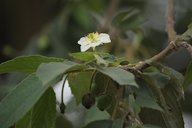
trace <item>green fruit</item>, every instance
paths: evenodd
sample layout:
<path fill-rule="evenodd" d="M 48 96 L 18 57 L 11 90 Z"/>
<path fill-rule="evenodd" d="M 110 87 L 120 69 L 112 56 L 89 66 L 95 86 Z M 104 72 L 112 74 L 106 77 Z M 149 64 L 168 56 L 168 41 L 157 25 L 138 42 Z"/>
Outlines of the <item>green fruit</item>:
<path fill-rule="evenodd" d="M 95 103 L 95 96 L 93 94 L 89 93 L 85 94 L 82 98 L 82 105 L 86 108 L 88 109 L 92 107 Z"/>

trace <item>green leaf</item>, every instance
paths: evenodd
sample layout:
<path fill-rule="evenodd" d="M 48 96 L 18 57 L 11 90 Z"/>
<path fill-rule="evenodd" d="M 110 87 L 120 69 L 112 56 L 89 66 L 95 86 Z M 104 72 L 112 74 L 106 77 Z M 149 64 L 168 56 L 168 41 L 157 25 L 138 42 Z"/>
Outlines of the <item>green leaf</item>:
<path fill-rule="evenodd" d="M 94 54 L 96 54 L 96 52 L 78 52 L 76 53 L 72 53 L 69 55 L 73 57 L 73 58 L 85 61 L 90 61 L 95 59 Z"/>
<path fill-rule="evenodd" d="M 31 117 L 32 113 L 30 110 L 29 112 L 26 112 L 28 113 L 24 116 L 16 123 L 15 128 L 31 128 L 31 124 L 30 124 L 32 116 Z"/>
<path fill-rule="evenodd" d="M 128 128 L 138 128 L 138 126 L 134 124 L 131 126 L 126 127 Z"/>
<path fill-rule="evenodd" d="M 184 89 L 188 89 L 186 88 L 189 87 L 191 84 L 192 86 L 192 63 L 190 63 L 188 67 L 186 72 L 184 81 L 183 85 Z"/>
<path fill-rule="evenodd" d="M 187 42 L 191 44 L 192 44 L 192 24 L 191 22 L 188 26 L 188 29 L 180 36 L 178 36 L 179 39 Z"/>
<path fill-rule="evenodd" d="M 47 84 L 50 81 L 58 77 L 62 77 L 67 70 L 68 72 L 71 68 L 71 70 L 74 69 L 74 70 L 78 69 L 82 69 L 85 67 L 82 65 L 80 65 L 76 63 L 70 61 L 67 61 L 63 62 L 57 62 L 45 63 L 41 64 L 37 70 L 36 74 L 40 79 L 43 83 L 43 84 Z"/>
<path fill-rule="evenodd" d="M 99 72 L 97 74 L 96 72 L 95 80 L 93 85 L 91 89 L 91 92 L 96 96 L 100 96 L 101 92 L 104 92 L 107 85 L 106 82 L 109 78 L 105 75 Z"/>
<path fill-rule="evenodd" d="M 133 29 L 137 28 L 140 24 L 144 22 L 144 18 L 141 16 L 141 12 L 139 10 L 135 9 L 132 8 L 132 9 L 120 11 L 114 18 L 112 22 L 113 26 L 114 26 L 118 28 L 119 28 L 124 31 L 126 30 Z"/>
<path fill-rule="evenodd" d="M 114 121 L 113 120 L 112 128 L 124 128 L 123 124 L 124 126 L 124 120 L 119 119 Z"/>
<path fill-rule="evenodd" d="M 97 70 L 102 73 L 108 76 L 119 84 L 122 85 L 129 85 L 138 87 L 137 83 L 135 82 L 135 78 L 133 74 L 129 72 L 119 68 L 115 67 L 98 67 Z"/>
<path fill-rule="evenodd" d="M 0 106 L 0 128 L 7 128 L 11 125 L 16 122 L 24 116 L 34 105 L 48 88 L 48 87 L 52 85 L 51 83 L 44 85 L 42 83 L 39 79 L 38 77 L 37 77 L 33 74 L 30 75 L 20 83 L 17 86 L 14 90 L 1 101 Z M 53 84 L 56 81 L 52 81 Z"/>
<path fill-rule="evenodd" d="M 134 112 L 137 114 L 139 114 L 141 111 L 141 106 L 136 103 L 135 98 L 133 94 L 130 94 L 129 97 L 130 106 L 132 107 Z"/>
<path fill-rule="evenodd" d="M 103 120 L 111 118 L 110 117 L 110 115 L 105 111 L 100 111 L 95 104 L 91 109 L 86 110 L 86 114 L 85 117 L 86 115 L 85 121 L 85 125 L 90 123 L 91 122 L 99 120 Z"/>
<path fill-rule="evenodd" d="M 97 120 L 99 121 L 95 121 L 90 123 L 86 126 L 83 128 L 112 128 L 112 122 L 113 124 L 112 120 Z"/>
<path fill-rule="evenodd" d="M 146 113 L 151 114 L 155 114 L 150 116 L 154 116 L 154 120 L 152 117 L 149 118 L 144 115 L 144 120 L 147 120 L 149 124 L 150 123 L 154 123 L 152 122 L 158 119 L 158 126 L 159 125 L 163 126 L 161 127 L 176 128 L 183 128 L 184 126 L 183 118 L 182 116 L 182 112 L 179 101 L 178 102 L 178 97 L 174 90 L 175 82 L 169 81 L 168 85 L 161 89 L 157 83 L 153 78 L 146 74 L 142 74 L 141 78 L 142 77 L 145 81 L 143 83 L 147 85 L 147 87 L 151 90 L 153 94 L 156 98 L 157 99 L 159 104 L 163 110 L 164 111 L 160 113 L 162 114 L 155 115 L 156 114 L 155 113 L 151 111 L 151 113 L 149 112 Z M 165 70 L 164 68 L 163 72 Z M 156 117 L 157 119 L 155 119 Z"/>
<path fill-rule="evenodd" d="M 171 68 L 161 64 L 157 63 L 156 64 L 152 64 L 158 69 L 159 69 L 160 72 L 164 74 L 169 76 L 169 77 L 177 82 L 179 83 L 177 84 L 181 85 L 183 82 L 184 78 L 182 74 L 175 70 Z"/>
<path fill-rule="evenodd" d="M 75 63 L 69 62 L 54 62 L 46 64 L 41 64 L 39 68 L 37 73 L 38 77 L 37 78 L 34 74 L 25 79 L 24 81 L 20 83 L 18 87 L 5 98 L 0 105 L 0 115 L 0 122 L 1 128 L 6 128 L 12 124 L 17 121 L 27 113 L 33 106 L 45 91 L 47 90 L 49 86 L 53 85 L 60 80 L 62 74 L 68 70 L 74 68 L 72 69 L 77 69 L 82 68 L 82 66 Z"/>
<path fill-rule="evenodd" d="M 13 59 L 0 64 L 0 74 L 3 73 L 16 72 L 31 73 L 35 72 L 38 67 L 41 63 L 56 62 L 63 62 L 64 60 L 65 59 L 57 58 L 47 57 L 43 56 L 33 55 L 31 56 L 23 56 L 17 57 Z"/>
<path fill-rule="evenodd" d="M 112 99 L 113 101 L 112 96 L 107 95 L 103 95 L 99 97 L 98 100 L 97 104 L 98 108 L 102 111 L 106 109 L 112 105 Z"/>
<path fill-rule="evenodd" d="M 142 107 L 150 108 L 153 109 L 158 110 L 163 112 L 163 109 L 156 103 L 155 99 L 151 97 L 148 93 L 148 92 L 143 89 L 141 90 L 138 92 L 137 91 L 136 103 Z"/>
<path fill-rule="evenodd" d="M 29 113 L 20 120 L 19 121 L 16 125 L 16 128 L 53 128 L 55 124 L 56 110 L 56 99 L 55 94 L 52 88 L 49 88 L 42 96 Z"/>
<path fill-rule="evenodd" d="M 175 82 L 171 81 L 170 82 L 167 86 L 164 87 L 162 91 L 166 101 L 167 105 L 169 108 L 169 112 L 170 112 L 172 117 L 169 118 L 172 118 L 168 120 L 170 120 L 170 123 L 175 124 L 177 124 L 175 125 L 179 128 L 184 128 L 184 123 L 182 111 L 181 104 L 179 100 L 177 99 L 179 99 L 179 95 L 177 93 L 174 89 L 175 89 Z M 175 126 L 174 128 L 176 128 Z"/>
<path fill-rule="evenodd" d="M 111 56 L 111 55 L 107 53 L 97 52 L 78 52 L 76 53 L 72 53 L 69 55 L 76 59 L 78 59 L 84 61 L 88 61 L 95 60 L 95 56 L 93 55 L 99 55 L 103 57 Z"/>
<path fill-rule="evenodd" d="M 154 66 L 162 73 L 169 76 L 170 77 L 170 81 L 174 84 L 171 84 L 173 88 L 173 89 L 178 96 L 177 95 L 177 99 L 184 98 L 184 92 L 182 84 L 183 85 L 184 78 L 182 74 L 175 70 L 171 68 L 158 63 L 154 63 L 153 66 Z"/>
<path fill-rule="evenodd" d="M 161 128 L 161 127 L 148 124 L 146 124 L 145 123 L 144 128 Z"/>
<path fill-rule="evenodd" d="M 76 101 L 77 104 L 81 103 L 82 98 L 83 96 L 84 95 L 89 92 L 91 78 L 93 73 L 91 72 L 81 72 L 77 73 L 74 73 L 70 74 L 68 78 L 69 84 L 70 87 L 72 92 L 75 97 Z"/>
<path fill-rule="evenodd" d="M 67 119 L 66 118 L 65 116 L 61 115 L 59 115 L 56 119 L 55 128 L 74 128 L 71 122 Z"/>
<path fill-rule="evenodd" d="M 144 73 L 148 75 L 155 80 L 156 84 L 161 88 L 164 88 L 169 82 L 171 78 L 167 75 L 157 72 L 154 72 L 150 73 Z"/>
<path fill-rule="evenodd" d="M 97 64 L 101 65 L 99 64 L 107 66 L 110 64 L 108 62 L 103 59 L 103 58 L 96 54 L 94 54 Z"/>

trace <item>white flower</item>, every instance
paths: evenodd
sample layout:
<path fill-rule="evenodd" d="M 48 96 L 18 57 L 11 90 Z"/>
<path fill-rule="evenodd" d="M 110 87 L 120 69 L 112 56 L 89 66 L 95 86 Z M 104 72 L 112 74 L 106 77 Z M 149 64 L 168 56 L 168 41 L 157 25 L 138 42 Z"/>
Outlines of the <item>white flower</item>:
<path fill-rule="evenodd" d="M 105 33 L 100 33 L 100 35 L 97 31 L 96 33 L 91 33 L 86 36 L 81 38 L 78 42 L 78 44 L 79 44 L 81 45 L 80 50 L 81 48 L 81 52 L 83 52 L 89 49 L 90 48 L 95 48 L 95 47 L 105 43 L 110 43 L 111 41 L 109 35 Z"/>

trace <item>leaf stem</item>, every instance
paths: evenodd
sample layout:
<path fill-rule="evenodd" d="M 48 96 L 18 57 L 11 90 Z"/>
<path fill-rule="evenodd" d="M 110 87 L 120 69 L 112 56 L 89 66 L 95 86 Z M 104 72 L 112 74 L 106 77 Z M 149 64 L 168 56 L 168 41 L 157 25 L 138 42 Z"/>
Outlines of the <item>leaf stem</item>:
<path fill-rule="evenodd" d="M 105 94 L 106 93 L 109 86 L 110 78 L 108 78 L 107 81 L 105 89 L 103 93 Z"/>
<path fill-rule="evenodd" d="M 68 77 L 68 73 L 64 79 L 62 86 L 61 93 L 61 104 L 64 104 L 64 98 L 63 100 L 64 94 L 64 88 L 66 81 Z"/>
<path fill-rule="evenodd" d="M 94 79 L 97 72 L 98 71 L 94 70 L 90 81 L 89 91 L 91 91 L 92 84 Z"/>

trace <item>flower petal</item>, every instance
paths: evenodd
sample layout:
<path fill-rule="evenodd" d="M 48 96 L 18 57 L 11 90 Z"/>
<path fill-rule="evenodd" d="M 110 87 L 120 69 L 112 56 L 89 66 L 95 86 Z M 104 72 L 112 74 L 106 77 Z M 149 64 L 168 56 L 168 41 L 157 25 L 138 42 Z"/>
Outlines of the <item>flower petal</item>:
<path fill-rule="evenodd" d="M 98 46 L 102 44 L 102 42 L 98 41 L 96 42 L 90 43 L 89 45 L 90 47 L 94 47 Z"/>
<path fill-rule="evenodd" d="M 91 46 L 87 45 L 81 45 L 80 50 L 81 48 L 81 52 L 84 52 L 88 50 Z"/>
<path fill-rule="evenodd" d="M 83 45 L 87 44 L 86 43 L 86 39 L 87 38 L 83 37 L 79 39 L 81 40 L 78 41 L 78 44 Z"/>
<path fill-rule="evenodd" d="M 99 41 L 103 43 L 110 43 L 111 41 L 109 35 L 105 33 L 101 33 L 100 35 L 99 33 Z"/>

